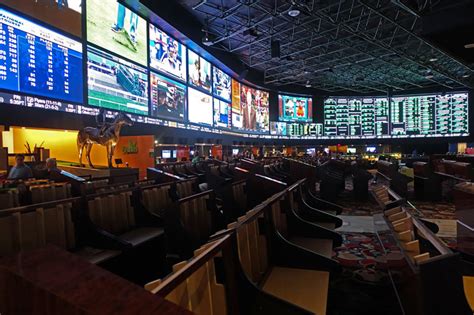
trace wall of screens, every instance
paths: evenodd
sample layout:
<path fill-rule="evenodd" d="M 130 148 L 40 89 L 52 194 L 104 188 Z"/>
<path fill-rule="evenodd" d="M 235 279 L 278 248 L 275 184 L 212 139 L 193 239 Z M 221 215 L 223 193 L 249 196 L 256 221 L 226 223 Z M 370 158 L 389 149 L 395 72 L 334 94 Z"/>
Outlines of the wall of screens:
<path fill-rule="evenodd" d="M 0 6 L 0 102 L 88 115 L 93 115 L 101 108 L 129 113 L 134 121 L 187 129 L 252 137 L 275 138 L 367 138 L 465 136 L 469 134 L 468 117 L 468 93 L 394 97 L 390 99 L 382 97 L 333 97 L 325 100 L 323 115 L 313 124 L 313 103 L 310 97 L 278 94 L 279 122 L 269 122 L 269 92 L 243 84 L 164 31 L 117 0 L 71 0 L 67 1 L 41 0 L 4 0 Z"/>
<path fill-rule="evenodd" d="M 452 94 L 436 94 L 393 97 L 389 100 L 388 98 L 371 98 L 353 97 L 327 98 L 324 103 L 324 135 L 331 137 L 364 138 L 381 138 L 400 137 L 404 138 L 417 137 L 438 137 L 469 136 L 468 109 L 468 93 L 454 93 Z"/>

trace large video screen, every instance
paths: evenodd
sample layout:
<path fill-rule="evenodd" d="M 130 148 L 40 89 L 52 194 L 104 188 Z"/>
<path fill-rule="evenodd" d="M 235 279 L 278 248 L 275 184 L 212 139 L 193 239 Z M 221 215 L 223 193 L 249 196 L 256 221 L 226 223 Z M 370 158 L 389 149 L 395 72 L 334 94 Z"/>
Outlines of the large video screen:
<path fill-rule="evenodd" d="M 47 28 L 43 27 L 4 9 L 0 8 L 0 88 L 16 92 L 42 96 L 53 99 L 58 99 L 78 103 L 83 101 L 82 54 L 82 44 Z"/>
<path fill-rule="evenodd" d="M 193 123 L 204 124 L 212 126 L 213 124 L 213 110 L 212 97 L 206 94 L 192 88 L 188 88 L 188 120 Z"/>
<path fill-rule="evenodd" d="M 288 95 L 284 95 L 280 94 L 278 97 L 279 103 L 279 121 L 298 122 L 312 122 L 312 99 L 307 97 L 292 96 Z"/>
<path fill-rule="evenodd" d="M 152 72 L 150 79 L 150 88 L 151 92 L 150 96 L 151 100 L 151 115 L 155 117 L 170 119 L 180 121 L 184 121 L 185 117 L 186 103 L 186 86 L 183 84 Z"/>
<path fill-rule="evenodd" d="M 211 91 L 211 64 L 207 61 L 194 52 L 188 49 L 188 67 L 189 75 L 188 80 L 189 84 L 195 87 L 203 89 L 210 93 Z"/>
<path fill-rule="evenodd" d="M 233 79 L 232 80 L 231 82 L 232 86 L 232 127 L 235 129 L 239 130 L 243 128 L 242 112 L 241 111 L 240 92 L 241 84 L 237 81 Z"/>
<path fill-rule="evenodd" d="M 252 88 L 245 85 L 240 85 L 240 114 L 242 122 L 242 129 L 250 131 L 265 132 L 269 132 L 269 93 L 264 91 Z"/>
<path fill-rule="evenodd" d="M 33 17 L 45 23 L 69 33 L 77 37 L 82 37 L 81 18 L 82 4 L 82 0 L 66 0 L 68 1 L 60 0 L 3 0 L 0 2 L 20 12 Z"/>
<path fill-rule="evenodd" d="M 186 47 L 182 44 L 168 35 L 158 28 L 151 24 L 149 25 L 149 33 L 150 39 L 149 43 L 150 47 L 150 67 L 157 70 L 167 73 L 180 80 L 185 81 L 186 79 Z"/>
<path fill-rule="evenodd" d="M 231 104 L 221 100 L 214 98 L 214 127 L 217 127 L 230 129 L 232 125 L 232 113 Z"/>
<path fill-rule="evenodd" d="M 391 134 L 395 137 L 423 137 L 446 136 L 465 136 L 469 135 L 468 120 L 468 93 L 456 93 L 454 94 L 413 96 L 393 97 L 391 104 Z"/>
<path fill-rule="evenodd" d="M 144 115 L 148 114 L 148 72 L 146 68 L 141 67 L 105 52 L 88 46 L 88 61 L 87 65 L 88 77 L 88 101 L 90 105 Z"/>
<path fill-rule="evenodd" d="M 216 97 L 219 97 L 229 102 L 231 102 L 231 77 L 217 67 L 213 66 L 213 92 Z"/>
<path fill-rule="evenodd" d="M 125 58 L 143 65 L 147 65 L 147 53 L 148 49 L 146 21 L 134 12 L 115 0 L 86 0 L 87 18 L 87 41 Z"/>

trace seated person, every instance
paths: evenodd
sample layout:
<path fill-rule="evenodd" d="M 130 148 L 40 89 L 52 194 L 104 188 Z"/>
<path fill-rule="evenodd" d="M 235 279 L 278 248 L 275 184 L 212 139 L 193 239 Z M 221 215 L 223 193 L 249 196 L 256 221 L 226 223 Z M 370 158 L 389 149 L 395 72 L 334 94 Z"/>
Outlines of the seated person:
<path fill-rule="evenodd" d="M 55 158 L 50 158 L 46 159 L 46 168 L 47 170 L 48 178 L 53 179 L 55 179 L 51 177 L 57 177 L 54 175 L 61 173 L 61 171 L 57 166 L 57 162 Z"/>
<path fill-rule="evenodd" d="M 23 154 L 17 154 L 15 158 L 16 162 L 15 166 L 12 167 L 8 176 L 8 179 L 16 180 L 32 178 L 33 177 L 33 173 L 30 167 L 27 166 L 24 162 L 24 158 L 25 158 Z"/>

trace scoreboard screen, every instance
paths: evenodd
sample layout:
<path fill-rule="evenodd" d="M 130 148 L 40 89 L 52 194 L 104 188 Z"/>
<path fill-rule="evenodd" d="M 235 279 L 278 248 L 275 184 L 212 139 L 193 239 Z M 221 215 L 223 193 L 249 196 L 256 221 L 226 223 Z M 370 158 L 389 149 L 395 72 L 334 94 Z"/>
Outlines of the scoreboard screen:
<path fill-rule="evenodd" d="M 82 43 L 69 38 L 12 13 L 0 7 L 0 88 L 14 92 L 43 96 L 49 98 L 79 103 L 83 101 L 82 54 Z"/>
<path fill-rule="evenodd" d="M 371 98 L 354 97 L 350 98 L 330 98 L 324 101 L 324 134 L 327 136 L 340 136 L 358 138 L 371 138 L 389 135 L 389 103 L 387 98 Z"/>
<path fill-rule="evenodd" d="M 393 136 L 398 137 L 414 137 L 465 136 L 469 134 L 468 121 L 468 93 L 458 93 L 456 94 L 434 95 L 412 96 L 396 97 L 392 98 L 391 107 L 391 131 Z"/>
<path fill-rule="evenodd" d="M 391 97 L 390 106 L 388 98 L 365 98 L 361 97 L 345 98 L 329 98 L 324 101 L 324 135 L 330 137 L 366 138 L 389 137 L 432 137 L 455 136 L 467 136 L 469 132 L 468 123 L 468 93 L 456 93 L 456 94 L 409 96 Z"/>

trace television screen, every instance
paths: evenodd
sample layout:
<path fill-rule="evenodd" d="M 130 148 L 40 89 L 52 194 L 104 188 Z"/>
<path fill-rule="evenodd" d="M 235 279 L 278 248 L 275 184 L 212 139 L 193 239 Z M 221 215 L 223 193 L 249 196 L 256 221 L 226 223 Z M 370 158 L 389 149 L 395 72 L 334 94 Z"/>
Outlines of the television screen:
<path fill-rule="evenodd" d="M 234 96 L 232 105 L 233 111 L 233 115 L 236 114 L 238 118 L 234 119 L 237 124 L 232 126 L 235 128 L 251 131 L 264 132 L 269 132 L 269 93 L 261 90 L 256 89 L 243 85 L 239 84 L 239 86 L 233 86 L 233 89 L 240 90 L 240 102 L 237 104 L 237 100 Z"/>
<path fill-rule="evenodd" d="M 279 135 L 286 136 L 287 134 L 287 123 L 283 122 L 270 122 L 270 134 L 273 135 Z"/>
<path fill-rule="evenodd" d="M 235 156 L 239 154 L 239 149 L 232 149 L 232 154 Z"/>
<path fill-rule="evenodd" d="M 227 101 L 231 102 L 231 77 L 217 67 L 213 66 L 213 91 L 214 95 L 223 99 Z"/>
<path fill-rule="evenodd" d="M 215 97 L 213 101 L 214 103 L 214 126 L 216 127 L 227 128 L 231 129 L 232 118 L 231 120 L 232 115 L 231 104 L 220 100 L 216 98 Z"/>
<path fill-rule="evenodd" d="M 189 75 L 188 80 L 191 85 L 195 87 L 203 89 L 210 93 L 211 91 L 211 64 L 207 61 L 194 52 L 188 49 L 188 61 Z"/>
<path fill-rule="evenodd" d="M 188 120 L 193 123 L 204 124 L 212 126 L 213 122 L 213 110 L 212 97 L 206 94 L 196 90 L 192 88 L 188 88 Z"/>
<path fill-rule="evenodd" d="M 0 7 L 0 88 L 7 90 L 28 94 L 36 95 L 78 103 L 83 101 L 82 54 L 82 44 L 78 42 L 10 12 Z"/>
<path fill-rule="evenodd" d="M 42 21 L 48 24 L 71 34 L 77 37 L 82 37 L 81 18 L 82 4 L 82 0 L 66 0 L 68 1 L 60 0 L 1 0 L 2 3 L 18 11 Z"/>
<path fill-rule="evenodd" d="M 144 115 L 148 114 L 148 71 L 144 68 L 136 65 L 92 47 L 88 47 L 88 61 L 87 66 L 88 72 L 88 99 L 89 105 Z"/>
<path fill-rule="evenodd" d="M 356 148 L 347 148 L 347 153 L 354 154 L 356 154 Z"/>
<path fill-rule="evenodd" d="M 143 65 L 147 65 L 147 53 L 148 49 L 147 40 L 147 29 L 145 20 L 116 0 L 86 0 L 87 18 L 87 40 L 92 43 L 122 57 Z"/>
<path fill-rule="evenodd" d="M 150 48 L 150 67 L 171 75 L 175 78 L 185 81 L 186 79 L 186 47 L 182 44 L 168 35 L 158 28 L 151 24 L 149 25 L 149 34 L 150 38 L 149 42 Z"/>
<path fill-rule="evenodd" d="M 185 117 L 186 101 L 186 86 L 178 82 L 152 72 L 150 77 L 151 101 L 151 115 L 156 117 L 181 121 L 184 121 Z"/>
<path fill-rule="evenodd" d="M 367 148 L 366 146 L 366 152 L 369 153 L 375 153 L 376 151 L 376 147 L 372 146 L 368 146 Z"/>
<path fill-rule="evenodd" d="M 162 150 L 162 158 L 171 158 L 172 154 L 171 156 L 171 150 Z"/>
<path fill-rule="evenodd" d="M 306 150 L 306 154 L 311 155 L 315 155 L 316 151 L 316 149 L 314 148 L 307 148 Z"/>
<path fill-rule="evenodd" d="M 242 129 L 243 127 L 240 98 L 240 90 L 241 84 L 237 81 L 233 79 L 232 80 L 232 127 L 235 129 Z"/>
<path fill-rule="evenodd" d="M 279 105 L 279 117 L 280 121 L 308 122 L 312 122 L 312 99 L 307 97 L 303 97 L 284 95 L 278 95 Z"/>

